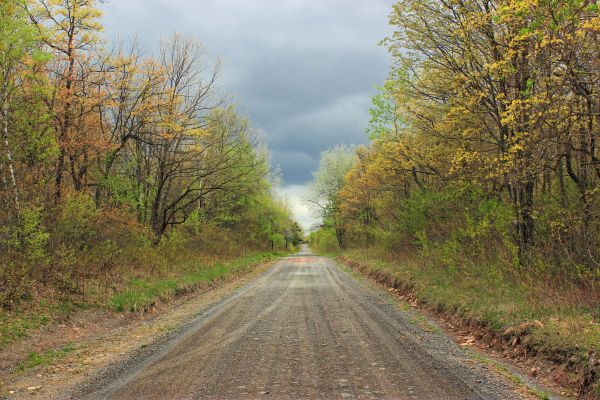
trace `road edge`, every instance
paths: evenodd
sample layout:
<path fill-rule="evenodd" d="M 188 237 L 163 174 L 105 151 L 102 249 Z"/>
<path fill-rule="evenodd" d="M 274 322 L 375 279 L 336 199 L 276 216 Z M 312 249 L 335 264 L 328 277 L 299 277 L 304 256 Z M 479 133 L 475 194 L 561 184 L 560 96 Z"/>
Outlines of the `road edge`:
<path fill-rule="evenodd" d="M 381 273 L 375 273 L 366 265 L 342 255 L 321 255 L 349 272 L 351 277 L 363 279 L 384 291 L 398 303 L 406 304 L 413 310 L 440 328 L 459 346 L 466 348 L 468 356 L 479 363 L 486 365 L 497 375 L 507 380 L 520 390 L 533 398 L 542 399 L 562 399 L 575 398 L 577 394 L 565 392 L 574 389 L 546 384 L 538 380 L 521 367 L 513 362 L 511 358 L 500 358 L 497 353 L 493 353 L 489 351 L 491 344 L 489 335 L 483 335 L 480 330 L 476 330 L 468 321 L 457 320 L 457 316 L 453 315 L 451 322 L 448 315 L 442 314 L 433 309 L 428 308 L 426 304 L 419 303 L 416 296 L 408 286 L 399 284 L 394 278 Z M 465 336 L 462 332 L 467 331 L 469 340 L 467 345 L 464 340 Z M 460 324 L 458 327 L 450 323 Z"/>
<path fill-rule="evenodd" d="M 285 256 L 281 256 L 271 259 L 265 260 L 207 288 L 199 288 L 195 291 L 189 292 L 169 302 L 161 304 L 151 312 L 137 313 L 130 313 L 132 317 L 115 328 L 84 339 L 77 343 L 77 350 L 63 358 L 38 367 L 29 369 L 25 372 L 13 371 L 5 376 L 5 382 L 0 393 L 0 399 L 10 400 L 24 398 L 45 399 L 68 398 L 77 386 L 101 374 L 105 370 L 127 362 L 139 353 L 143 353 L 179 337 L 212 310 L 238 295 L 250 284 L 259 277 L 266 273 Z M 104 356 L 101 360 L 92 360 L 98 349 L 113 342 L 118 343 L 120 349 Z M 56 369 L 66 368 L 56 374 Z"/>

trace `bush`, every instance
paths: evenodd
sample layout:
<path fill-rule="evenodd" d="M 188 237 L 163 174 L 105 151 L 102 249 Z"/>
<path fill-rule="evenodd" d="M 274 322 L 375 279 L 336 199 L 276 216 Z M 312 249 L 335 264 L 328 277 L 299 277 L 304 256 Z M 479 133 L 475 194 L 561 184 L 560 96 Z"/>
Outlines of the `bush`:
<path fill-rule="evenodd" d="M 285 249 L 286 245 L 286 240 L 284 235 L 282 234 L 277 233 L 273 235 L 272 236 L 273 246 L 274 250 L 281 249 Z"/>
<path fill-rule="evenodd" d="M 56 246 L 60 243 L 66 243 L 80 250 L 84 250 L 97 239 L 97 233 L 93 226 L 98 216 L 94 201 L 90 196 L 83 194 L 78 194 L 67 198 L 61 205 L 56 220 L 53 225 L 54 228 L 52 237 L 52 241 Z"/>
<path fill-rule="evenodd" d="M 10 309 L 14 308 L 22 300 L 28 296 L 31 283 L 28 278 L 29 274 L 29 269 L 27 264 L 22 262 L 16 262 L 7 258 L 11 256 L 6 253 L 6 258 L 0 262 L 0 307 Z"/>
<path fill-rule="evenodd" d="M 3 256 L 0 262 L 0 306 L 11 309 L 30 294 L 31 280 L 30 276 L 32 269 L 41 267 L 47 264 L 49 260 L 46 251 L 46 246 L 49 236 L 41 222 L 40 210 L 26 208 L 20 212 L 17 224 L 0 228 L 0 252 Z"/>
<path fill-rule="evenodd" d="M 309 236 L 309 242 L 312 248 L 316 251 L 324 253 L 330 253 L 339 251 L 340 247 L 337 239 L 335 229 L 330 227 L 325 228 L 321 228 L 312 232 Z"/>

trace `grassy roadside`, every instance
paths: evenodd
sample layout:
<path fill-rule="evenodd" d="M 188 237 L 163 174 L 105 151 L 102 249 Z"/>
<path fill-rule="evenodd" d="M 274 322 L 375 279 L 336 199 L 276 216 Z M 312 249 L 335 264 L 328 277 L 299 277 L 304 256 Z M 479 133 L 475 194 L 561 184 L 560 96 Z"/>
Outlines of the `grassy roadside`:
<path fill-rule="evenodd" d="M 262 263 L 284 255 L 284 253 L 256 252 L 242 256 L 230 258 L 225 261 L 218 261 L 200 256 L 174 265 L 169 270 L 143 275 L 138 273 L 132 274 L 117 286 L 109 286 L 105 282 L 97 281 L 90 282 L 85 292 L 67 297 L 62 296 L 58 297 L 50 293 L 31 300 L 18 309 L 9 311 L 0 309 L 0 350 L 6 349 L 14 342 L 27 337 L 32 333 L 55 320 L 67 317 L 74 312 L 87 309 L 102 308 L 118 313 L 144 311 L 160 303 L 164 303 L 183 294 L 210 287 L 237 274 L 246 272 Z M 44 359 L 54 358 L 52 354 L 42 355 L 34 354 L 26 366 Z"/>
<path fill-rule="evenodd" d="M 600 397 L 600 310 L 597 305 L 593 307 L 587 292 L 573 288 L 555 288 L 548 282 L 516 282 L 483 267 L 477 273 L 452 270 L 439 267 L 420 256 L 400 256 L 373 249 L 347 250 L 337 256 L 343 263 L 373 278 L 390 287 L 394 287 L 418 301 L 420 305 L 439 314 L 456 319 L 483 335 L 500 350 L 514 357 L 540 356 L 561 366 L 559 376 L 554 377 L 563 384 L 579 387 L 581 395 L 590 398 Z"/>
<path fill-rule="evenodd" d="M 80 302 L 74 302 L 66 299 L 50 300 L 43 298 L 26 304 L 23 308 L 11 311 L 4 310 L 0 308 L 0 350 L 4 349 L 17 340 L 25 338 L 33 331 L 39 329 L 55 319 L 64 317 L 78 310 L 85 309 L 91 305 Z"/>
<path fill-rule="evenodd" d="M 108 299 L 108 304 L 111 309 L 118 312 L 128 311 L 135 312 L 146 307 L 154 305 L 158 302 L 164 301 L 177 296 L 178 294 L 193 291 L 199 288 L 208 287 L 231 276 L 245 271 L 265 261 L 278 257 L 277 253 L 256 253 L 224 263 L 218 261 L 207 267 L 203 266 L 186 270 L 181 273 L 166 278 L 153 280 L 137 279 L 132 279 L 124 290 L 115 294 Z"/>

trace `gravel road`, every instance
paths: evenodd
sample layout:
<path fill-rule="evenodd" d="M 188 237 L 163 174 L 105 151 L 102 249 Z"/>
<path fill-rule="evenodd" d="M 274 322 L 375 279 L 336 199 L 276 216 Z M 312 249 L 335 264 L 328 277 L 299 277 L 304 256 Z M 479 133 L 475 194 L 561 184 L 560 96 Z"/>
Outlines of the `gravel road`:
<path fill-rule="evenodd" d="M 118 399 L 288 398 L 493 399 L 518 398 L 509 385 L 480 366 L 439 329 L 423 329 L 411 312 L 403 311 L 388 294 L 366 282 L 357 281 L 328 259 L 314 256 L 305 247 L 302 252 L 279 261 L 263 275 L 159 343 L 144 347 L 128 361 L 107 368 L 65 398 Z"/>

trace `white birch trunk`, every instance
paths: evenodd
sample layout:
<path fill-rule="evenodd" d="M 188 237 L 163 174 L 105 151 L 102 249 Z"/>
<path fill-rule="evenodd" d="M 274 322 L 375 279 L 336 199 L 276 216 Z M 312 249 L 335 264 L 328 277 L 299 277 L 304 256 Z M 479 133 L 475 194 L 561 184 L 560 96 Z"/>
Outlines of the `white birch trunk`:
<path fill-rule="evenodd" d="M 19 213 L 19 193 L 15 173 L 12 156 L 10 149 L 8 131 L 8 102 L 6 98 L 4 100 L 2 110 L 3 128 L 3 132 L 2 134 L 5 147 L 5 151 L 8 168 L 14 196 L 15 209 L 17 216 Z"/>

